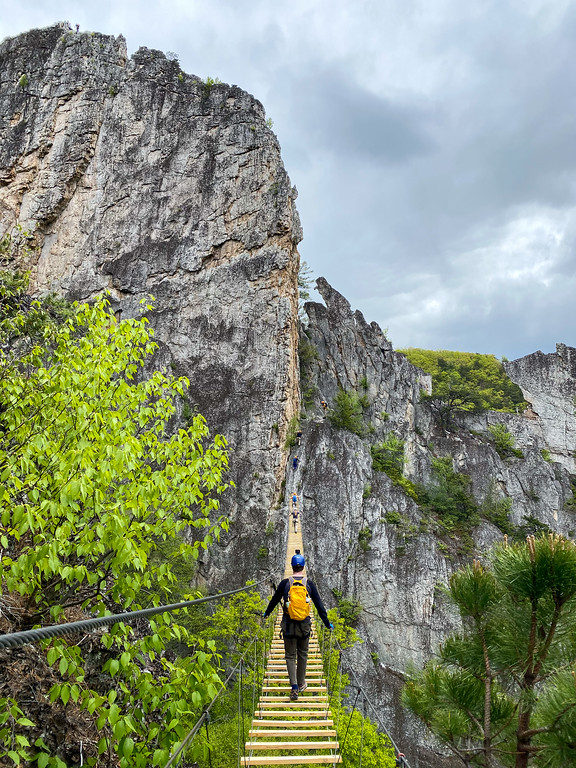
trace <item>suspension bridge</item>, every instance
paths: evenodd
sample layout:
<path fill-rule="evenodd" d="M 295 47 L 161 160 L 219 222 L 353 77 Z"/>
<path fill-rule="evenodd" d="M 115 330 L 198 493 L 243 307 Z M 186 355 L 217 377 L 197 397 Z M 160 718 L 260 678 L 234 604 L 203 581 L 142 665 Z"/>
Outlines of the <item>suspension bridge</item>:
<path fill-rule="evenodd" d="M 313 615 L 306 676 L 307 686 L 295 702 L 290 699 L 290 682 L 287 674 L 284 647 L 280 634 L 282 611 L 278 608 L 274 622 L 273 637 L 264 647 L 262 682 L 259 699 L 253 701 L 253 719 L 246 740 L 238 743 L 238 767 L 322 764 L 329 765 L 344 764 L 337 738 L 338 720 L 332 716 L 330 682 L 326 677 L 325 670 L 329 670 L 332 656 L 332 633 L 330 633 L 330 649 L 321 649 Z M 0 649 L 6 649 L 52 637 L 89 632 L 99 627 L 120 622 L 131 623 L 137 619 L 146 618 L 168 611 L 174 611 L 257 587 L 266 580 L 216 595 L 178 603 L 9 634 L 0 635 Z M 205 709 L 196 724 L 169 759 L 165 768 L 176 766 L 180 758 L 203 726 L 209 722 L 211 708 L 232 678 L 241 671 L 246 652 L 232 670 L 219 693 Z M 357 692 L 352 711 L 360 694 L 372 711 L 375 720 L 391 741 L 399 768 L 409 768 L 408 762 L 380 721 L 378 713 L 364 692 L 354 672 L 348 670 L 356 682 Z M 292 575 L 291 558 L 296 549 L 304 552 L 301 530 L 290 519 L 286 553 L 284 576 Z M 338 672 L 342 673 L 342 649 L 338 646 L 340 660 Z M 361 744 L 359 768 L 362 764 L 362 748 Z"/>
<path fill-rule="evenodd" d="M 274 639 L 271 644 L 261 693 L 241 762 L 241 766 L 325 764 L 335 765 L 342 762 L 333 721 L 330 714 L 329 699 L 324 673 L 323 661 L 313 617 L 312 634 L 309 645 L 307 669 L 307 686 L 296 702 L 289 699 L 290 686 L 284 656 L 284 644 L 280 637 L 281 609 L 276 612 Z M 290 524 L 289 529 L 284 577 L 292 575 L 291 556 L 297 548 L 304 553 L 301 530 Z"/>

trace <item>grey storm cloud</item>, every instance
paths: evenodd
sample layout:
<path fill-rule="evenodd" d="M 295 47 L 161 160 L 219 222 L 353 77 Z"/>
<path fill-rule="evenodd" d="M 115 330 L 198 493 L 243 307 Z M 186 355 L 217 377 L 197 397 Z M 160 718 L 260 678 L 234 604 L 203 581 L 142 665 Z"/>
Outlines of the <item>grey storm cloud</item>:
<path fill-rule="evenodd" d="M 431 117 L 421 106 L 396 103 L 391 99 L 371 92 L 342 72 L 316 72 L 313 78 L 307 77 L 292 84 L 292 92 L 298 93 L 299 109 L 302 119 L 298 132 L 307 134 L 314 150 L 323 153 L 332 153 L 343 163 L 349 164 L 360 161 L 388 164 L 401 163 L 411 157 L 430 152 L 434 145 L 426 126 Z"/>
<path fill-rule="evenodd" d="M 486 352 L 515 357 L 540 349 L 550 352 L 557 340 L 576 345 L 576 314 L 573 309 L 576 281 L 576 102 L 573 83 L 576 72 L 576 4 L 571 0 L 484 0 L 467 4 L 456 0 L 355 0 L 295 0 L 282 6 L 263 0 L 162 0 L 104 0 L 96 7 L 87 0 L 30 0 L 19 5 L 0 0 L 0 37 L 66 18 L 84 28 L 126 36 L 130 52 L 142 45 L 176 53 L 185 71 L 238 84 L 262 101 L 279 137 L 287 170 L 299 191 L 298 205 L 304 229 L 301 253 L 317 275 L 322 275 L 369 319 L 387 328 L 395 346 L 420 346 Z"/>

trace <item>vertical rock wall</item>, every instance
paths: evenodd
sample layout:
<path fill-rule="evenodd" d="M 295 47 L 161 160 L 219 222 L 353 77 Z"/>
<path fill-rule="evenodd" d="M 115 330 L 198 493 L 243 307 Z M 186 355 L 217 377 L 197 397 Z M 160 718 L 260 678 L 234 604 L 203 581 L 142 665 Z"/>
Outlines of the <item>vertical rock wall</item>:
<path fill-rule="evenodd" d="M 356 672 L 414 768 L 438 768 L 454 764 L 398 703 L 405 671 L 411 665 L 421 666 L 432 656 L 445 635 L 459 626 L 440 589 L 454 570 L 475 552 L 482 556 L 493 542 L 502 538 L 501 532 L 485 518 L 473 532 L 474 546 L 470 552 L 462 552 L 450 535 L 439 536 L 415 501 L 382 472 L 373 470 L 370 447 L 392 432 L 405 443 L 405 475 L 416 483 L 430 483 L 432 456 L 452 456 L 454 469 L 469 476 L 474 497 L 480 505 L 488 498 L 511 498 L 511 521 L 520 526 L 529 516 L 568 536 L 576 537 L 576 511 L 564 505 L 572 496 L 570 465 L 576 445 L 571 430 L 576 377 L 573 366 L 576 350 L 560 346 L 558 355 L 531 356 L 507 365 L 509 376 L 521 386 L 534 408 L 524 414 L 490 413 L 463 416 L 456 431 L 447 433 L 438 427 L 428 406 L 420 402 L 421 390 L 431 392 L 430 378 L 396 351 L 375 323 L 367 324 L 359 312 L 353 312 L 345 299 L 320 278 L 317 285 L 326 305 L 306 304 L 309 323 L 302 338 L 307 360 L 302 369 L 302 389 L 307 395 L 302 444 L 299 448 L 300 467 L 293 479 L 303 501 L 303 533 L 311 571 L 329 605 L 336 603 L 335 594 L 358 601 L 362 609 L 357 628 L 365 643 L 348 652 L 348 663 Z M 339 387 L 367 397 L 364 419 L 367 433 L 361 438 L 348 431 L 334 429 L 320 404 L 324 398 L 331 406 Z M 514 437 L 524 456 L 501 459 L 489 437 L 488 424 L 503 423 Z"/>
<path fill-rule="evenodd" d="M 107 289 L 116 312 L 125 317 L 138 315 L 141 301 L 153 294 L 157 306 L 150 319 L 160 346 L 158 361 L 191 380 L 190 404 L 206 416 L 212 432 L 222 432 L 230 442 L 231 476 L 237 487 L 223 499 L 223 512 L 231 516 L 232 528 L 204 574 L 212 581 L 224 578 L 230 562 L 235 562 L 234 583 L 253 574 L 256 555 L 283 477 L 286 426 L 298 407 L 297 352 L 297 280 L 301 229 L 294 202 L 296 196 L 282 164 L 278 142 L 266 123 L 262 104 L 236 86 L 206 83 L 181 71 L 178 62 L 143 47 L 127 60 L 124 40 L 97 34 L 78 34 L 58 26 L 7 39 L 0 47 L 0 235 L 18 224 L 33 233 L 37 252 L 31 262 L 32 286 L 37 293 L 55 292 L 86 301 Z M 271 557 L 280 554 L 282 541 L 273 539 Z"/>

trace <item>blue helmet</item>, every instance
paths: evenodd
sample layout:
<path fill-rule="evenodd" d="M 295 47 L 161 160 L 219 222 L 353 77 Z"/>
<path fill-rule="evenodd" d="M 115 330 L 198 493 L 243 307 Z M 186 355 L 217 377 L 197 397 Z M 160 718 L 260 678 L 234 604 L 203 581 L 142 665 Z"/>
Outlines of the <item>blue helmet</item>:
<path fill-rule="evenodd" d="M 305 567 L 305 560 L 304 556 L 300 552 L 300 550 L 296 550 L 296 554 L 294 554 L 291 560 L 291 565 L 294 569 L 294 567 Z"/>

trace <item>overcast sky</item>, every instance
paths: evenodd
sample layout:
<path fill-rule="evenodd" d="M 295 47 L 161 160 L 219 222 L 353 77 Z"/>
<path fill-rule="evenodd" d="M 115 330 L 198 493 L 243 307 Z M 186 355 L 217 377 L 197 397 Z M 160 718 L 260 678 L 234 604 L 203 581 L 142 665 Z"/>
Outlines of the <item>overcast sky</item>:
<path fill-rule="evenodd" d="M 237 84 L 261 100 L 279 138 L 286 168 L 299 193 L 298 206 L 305 234 L 299 251 L 317 276 L 322 275 L 357 308 L 384 328 L 396 348 L 407 346 L 493 353 L 513 359 L 537 350 L 552 351 L 557 340 L 576 347 L 576 0 L 177 0 L 23 0 L 0 0 L 0 39 L 66 19 L 82 29 L 126 36 L 130 55 L 141 45 L 177 54 L 184 72 Z"/>

